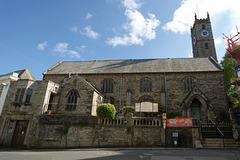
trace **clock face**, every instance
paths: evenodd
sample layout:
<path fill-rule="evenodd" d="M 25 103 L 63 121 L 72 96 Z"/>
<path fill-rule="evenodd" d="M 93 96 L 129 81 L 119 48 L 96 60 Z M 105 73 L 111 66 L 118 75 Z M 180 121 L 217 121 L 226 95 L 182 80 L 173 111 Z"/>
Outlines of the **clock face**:
<path fill-rule="evenodd" d="M 206 30 L 202 30 L 201 32 L 201 36 L 206 37 L 210 36 L 209 35 L 209 32 Z"/>

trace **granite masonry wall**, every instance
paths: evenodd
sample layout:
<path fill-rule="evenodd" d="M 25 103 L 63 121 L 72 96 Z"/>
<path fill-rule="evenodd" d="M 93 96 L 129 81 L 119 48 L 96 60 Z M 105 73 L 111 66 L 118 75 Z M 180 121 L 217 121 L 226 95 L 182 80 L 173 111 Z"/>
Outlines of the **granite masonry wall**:
<path fill-rule="evenodd" d="M 109 78 L 113 79 L 114 85 L 113 93 L 104 93 L 105 97 L 114 97 L 114 104 L 117 110 L 122 107 L 128 105 L 134 106 L 137 101 L 143 96 L 151 96 L 155 102 L 165 104 L 165 91 L 162 90 L 162 78 L 166 78 L 167 96 L 168 111 L 182 111 L 181 104 L 189 92 L 184 91 L 184 79 L 188 77 L 192 77 L 196 80 L 195 84 L 198 88 L 208 99 L 208 101 L 210 113 L 209 114 L 213 120 L 217 113 L 226 112 L 228 107 L 224 81 L 223 78 L 223 72 L 208 72 L 168 73 L 155 73 L 133 74 L 135 73 L 127 74 L 115 74 L 79 75 L 81 76 L 101 91 L 101 84 L 104 79 Z M 152 92 L 140 92 L 140 80 L 146 77 L 152 80 Z M 45 75 L 44 80 L 51 80 L 57 83 L 61 83 L 62 79 L 68 75 Z M 127 99 L 130 99 L 130 104 L 127 104 Z M 127 97 L 130 92 L 131 98 Z M 121 96 L 121 103 L 119 102 Z"/>
<path fill-rule="evenodd" d="M 42 115 L 37 117 L 36 116 L 35 125 L 32 125 L 31 132 L 28 137 L 27 144 L 27 148 L 66 148 L 89 147 L 115 147 L 120 146 L 124 147 L 131 146 L 162 146 L 164 142 L 163 143 L 163 137 L 164 131 L 160 123 L 152 123 L 148 125 L 139 125 L 131 123 L 132 124 L 122 122 L 130 122 L 132 117 L 128 118 L 121 118 L 122 124 L 104 123 L 95 116 L 84 116 L 52 115 Z"/>

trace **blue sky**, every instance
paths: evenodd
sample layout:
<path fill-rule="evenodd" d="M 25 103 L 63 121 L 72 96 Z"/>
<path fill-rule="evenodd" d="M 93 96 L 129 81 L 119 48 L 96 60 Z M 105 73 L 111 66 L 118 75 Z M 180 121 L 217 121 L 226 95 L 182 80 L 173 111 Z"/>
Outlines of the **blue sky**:
<path fill-rule="evenodd" d="M 1 56 L 0 71 L 0 75 L 17 70 L 28 68 L 38 80 L 42 80 L 42 73 L 55 64 L 60 61 L 81 61 L 98 60 L 121 59 L 137 59 L 160 58 L 179 58 L 192 57 L 192 50 L 190 34 L 190 27 L 194 22 L 194 15 L 196 12 L 199 18 L 206 18 L 209 11 L 218 59 L 220 62 L 225 52 L 225 47 L 222 32 L 229 36 L 236 34 L 236 26 L 240 26 L 240 12 L 239 8 L 240 4 L 240 0 L 175 0 L 166 1 L 154 0 L 43 0 L 39 1 L 35 0 L 0 0 L 0 52 Z"/>

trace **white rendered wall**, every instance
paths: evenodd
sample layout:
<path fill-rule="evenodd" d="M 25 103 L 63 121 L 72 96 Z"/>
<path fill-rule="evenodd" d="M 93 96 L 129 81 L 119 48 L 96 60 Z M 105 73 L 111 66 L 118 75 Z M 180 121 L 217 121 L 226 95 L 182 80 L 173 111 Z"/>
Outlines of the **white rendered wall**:
<path fill-rule="evenodd" d="M 0 114 L 1 116 L 2 112 L 5 101 L 9 88 L 11 80 L 16 80 L 20 78 L 13 76 L 3 76 L 5 77 L 0 77 L 0 88 L 3 83 L 4 83 L 4 88 L 3 86 L 2 94 L 0 96 Z"/>
<path fill-rule="evenodd" d="M 2 93 L 0 97 L 0 115 L 1 115 L 4 103 L 6 98 L 10 83 L 10 79 L 7 81 L 0 81 L 0 88 L 3 82 L 4 83 L 6 84 L 3 88 Z"/>

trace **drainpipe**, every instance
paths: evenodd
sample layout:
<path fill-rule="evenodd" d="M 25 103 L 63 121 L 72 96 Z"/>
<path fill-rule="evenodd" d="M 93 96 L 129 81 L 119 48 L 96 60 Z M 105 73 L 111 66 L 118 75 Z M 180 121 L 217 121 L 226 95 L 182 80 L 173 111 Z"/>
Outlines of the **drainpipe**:
<path fill-rule="evenodd" d="M 164 71 L 164 79 L 165 83 L 164 81 L 165 85 L 165 113 L 167 114 L 168 109 L 167 104 L 167 87 L 166 78 L 166 74 Z M 168 128 L 164 129 L 164 142 L 165 140 L 164 144 L 166 147 L 167 137 L 167 129 Z"/>
<path fill-rule="evenodd" d="M 119 111 L 118 115 L 120 115 L 121 111 L 120 113 L 121 107 L 121 100 L 122 86 L 122 75 L 121 78 L 119 91 L 119 95 L 120 93 L 119 98 Z"/>
<path fill-rule="evenodd" d="M 164 84 L 165 82 L 165 106 L 166 114 L 168 110 L 167 105 L 167 88 L 166 77 L 166 73 L 164 71 L 165 79 L 164 77 L 165 81 Z"/>

